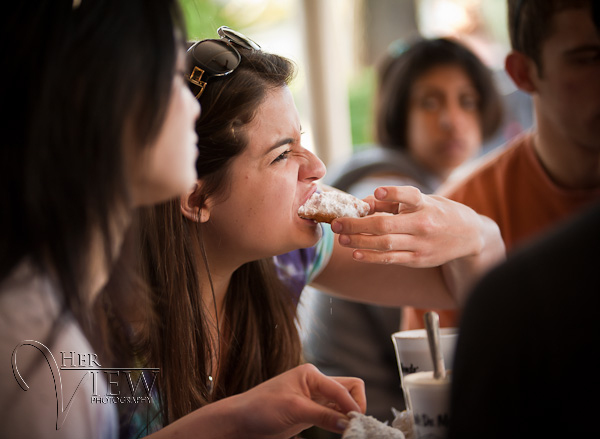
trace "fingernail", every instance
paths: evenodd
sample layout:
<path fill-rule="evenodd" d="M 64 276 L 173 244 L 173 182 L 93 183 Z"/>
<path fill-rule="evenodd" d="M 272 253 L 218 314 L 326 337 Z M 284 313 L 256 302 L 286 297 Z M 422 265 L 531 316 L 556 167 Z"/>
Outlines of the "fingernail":
<path fill-rule="evenodd" d="M 336 425 L 339 430 L 344 430 L 348 427 L 349 423 L 349 420 L 345 418 L 341 418 L 337 420 Z"/>
<path fill-rule="evenodd" d="M 363 253 L 359 251 L 355 251 L 353 254 L 354 259 L 358 260 L 362 260 L 364 258 L 364 254 Z"/>
<path fill-rule="evenodd" d="M 331 228 L 334 233 L 341 233 L 342 229 L 342 225 L 338 222 L 336 221 L 331 224 Z"/>
<path fill-rule="evenodd" d="M 377 188 L 374 194 L 377 197 L 375 198 L 381 199 L 385 198 L 387 195 L 387 190 L 383 188 Z"/>
<path fill-rule="evenodd" d="M 340 235 L 339 240 L 340 244 L 342 245 L 346 245 L 350 244 L 350 240 L 349 236 L 345 235 Z"/>

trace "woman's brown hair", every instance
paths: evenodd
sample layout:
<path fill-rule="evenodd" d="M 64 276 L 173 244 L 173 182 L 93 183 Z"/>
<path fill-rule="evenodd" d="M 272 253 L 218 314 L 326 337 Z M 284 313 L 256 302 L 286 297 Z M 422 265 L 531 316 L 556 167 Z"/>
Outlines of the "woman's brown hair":
<path fill-rule="evenodd" d="M 209 270 L 210 263 L 203 249 L 203 223 L 184 218 L 180 209 L 180 199 L 141 211 L 139 234 L 139 256 L 142 275 L 151 290 L 152 312 L 148 313 L 141 334 L 140 352 L 148 353 L 145 360 L 149 366 L 160 368 L 159 390 L 165 425 L 208 403 L 246 390 L 301 363 L 301 345 L 295 321 L 295 305 L 290 292 L 278 278 L 273 261 L 268 259 L 246 263 L 234 272 L 227 291 L 217 344 L 211 341 L 209 310 L 202 301 L 201 276 Z M 200 208 L 209 195 L 223 200 L 229 193 L 228 165 L 246 148 L 245 127 L 252 119 L 269 90 L 287 85 L 293 76 L 295 66 L 287 59 L 267 53 L 240 49 L 242 61 L 235 71 L 227 76 L 210 80 L 200 99 L 202 112 L 197 124 L 199 140 L 198 178 L 202 181 L 192 198 Z M 215 378 L 212 390 L 208 378 L 210 374 Z M 213 352 L 219 359 L 213 364 Z"/>

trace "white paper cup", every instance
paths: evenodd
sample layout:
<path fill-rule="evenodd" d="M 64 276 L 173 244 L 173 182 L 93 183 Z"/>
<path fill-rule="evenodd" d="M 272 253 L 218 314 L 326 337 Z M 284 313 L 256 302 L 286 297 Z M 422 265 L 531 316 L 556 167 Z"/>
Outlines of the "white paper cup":
<path fill-rule="evenodd" d="M 433 364 L 429 347 L 426 330 L 422 329 L 395 332 L 392 337 L 401 378 L 413 373 L 433 370 Z M 455 347 L 458 336 L 458 328 L 440 328 L 440 343 L 446 368 L 450 369 L 453 363 Z"/>
<path fill-rule="evenodd" d="M 444 379 L 434 379 L 433 372 L 429 371 L 410 374 L 404 377 L 404 385 L 408 401 L 407 401 L 414 418 L 414 435 L 415 439 L 423 438 L 432 439 L 445 439 L 447 434 L 449 423 L 449 407 L 451 382 L 449 371 Z"/>

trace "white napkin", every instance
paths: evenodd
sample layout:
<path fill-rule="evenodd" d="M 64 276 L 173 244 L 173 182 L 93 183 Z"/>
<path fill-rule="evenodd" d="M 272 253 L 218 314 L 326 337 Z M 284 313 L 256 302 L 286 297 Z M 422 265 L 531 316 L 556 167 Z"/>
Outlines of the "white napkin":
<path fill-rule="evenodd" d="M 410 410 L 401 411 L 401 412 L 393 408 L 392 409 L 395 418 L 391 426 L 403 432 L 405 439 L 413 439 L 414 437 L 413 431 L 414 425 L 414 419 Z"/>
<path fill-rule="evenodd" d="M 350 422 L 341 439 L 405 439 L 404 434 L 399 429 L 391 427 L 371 416 L 364 415 L 357 412 L 350 412 L 348 416 L 350 417 Z"/>

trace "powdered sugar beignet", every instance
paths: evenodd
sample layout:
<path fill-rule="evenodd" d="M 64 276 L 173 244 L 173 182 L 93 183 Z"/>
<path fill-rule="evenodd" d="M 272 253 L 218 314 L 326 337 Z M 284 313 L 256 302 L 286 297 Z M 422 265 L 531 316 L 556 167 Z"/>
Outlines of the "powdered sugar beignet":
<path fill-rule="evenodd" d="M 298 211 L 298 215 L 303 218 L 310 219 L 319 222 L 331 223 L 334 219 L 342 217 L 350 217 L 357 218 L 366 216 L 369 212 L 370 208 L 369 204 L 349 194 L 335 190 L 319 193 L 315 192 Z"/>

